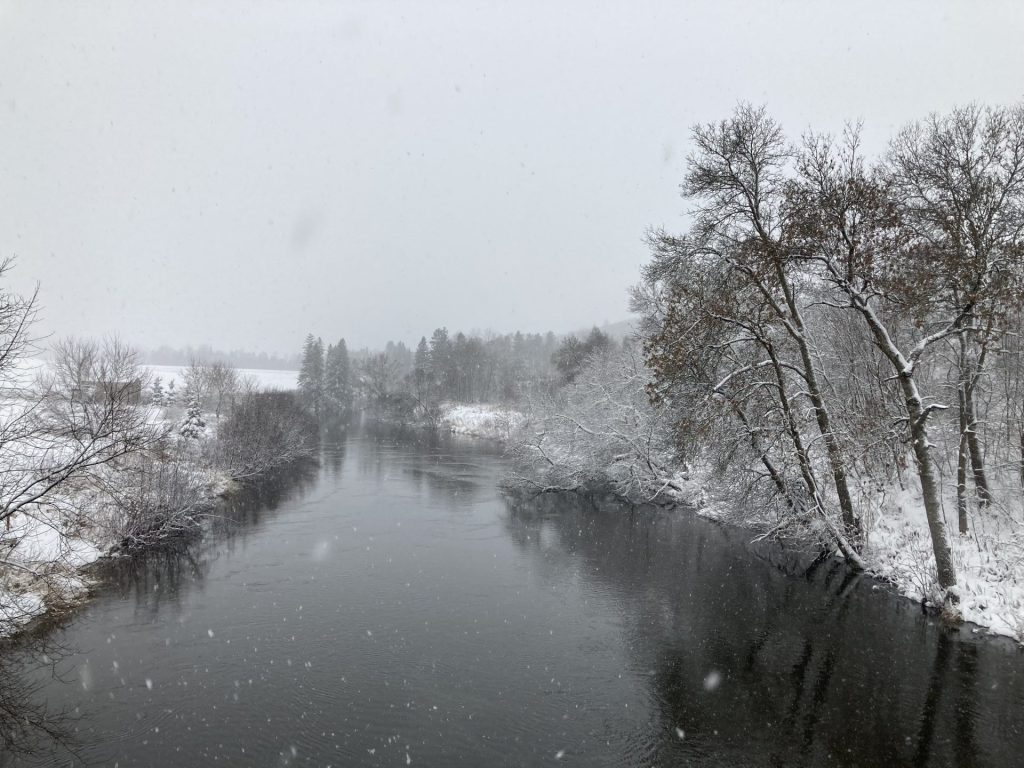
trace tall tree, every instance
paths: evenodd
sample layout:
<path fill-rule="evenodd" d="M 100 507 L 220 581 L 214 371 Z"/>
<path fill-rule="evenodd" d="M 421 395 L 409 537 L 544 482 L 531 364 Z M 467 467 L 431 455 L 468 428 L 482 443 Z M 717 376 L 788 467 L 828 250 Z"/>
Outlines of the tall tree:
<path fill-rule="evenodd" d="M 786 170 L 792 156 L 780 126 L 763 109 L 741 104 L 729 119 L 695 128 L 692 135 L 697 149 L 691 157 L 681 192 L 696 204 L 695 225 L 690 237 L 702 251 L 717 254 L 762 297 L 773 314 L 778 331 L 790 339 L 796 354 L 787 369 L 802 379 L 794 392 L 807 400 L 824 447 L 846 535 L 858 548 L 861 543 L 861 523 L 854 509 L 848 481 L 848 464 L 827 403 L 816 362 L 816 345 L 804 316 L 806 309 L 801 300 L 803 275 L 794 259 L 790 223 L 785 202 Z"/>
<path fill-rule="evenodd" d="M 318 420 L 322 418 L 324 407 L 324 355 L 322 341 L 309 333 L 304 344 L 302 361 L 298 377 L 298 390 L 303 403 L 310 409 Z"/>
<path fill-rule="evenodd" d="M 864 322 L 880 352 L 889 363 L 904 400 L 906 423 L 918 472 L 939 581 L 949 600 L 956 602 L 956 578 L 942 507 L 939 465 L 928 428 L 933 418 L 949 406 L 926 395 L 919 375 L 929 353 L 944 339 L 960 340 L 961 355 L 956 364 L 963 367 L 964 348 L 973 343 L 983 348 L 992 321 L 1020 292 L 1021 226 L 1019 215 L 1024 196 L 1024 116 L 1018 108 L 1013 119 L 997 110 L 984 117 L 973 108 L 910 126 L 896 138 L 886 162 L 874 172 L 867 171 L 860 156 L 858 131 L 850 129 L 839 147 L 827 137 L 808 137 L 799 162 L 799 181 L 790 188 L 791 204 L 803 242 L 800 248 L 802 262 L 839 293 L 834 305 L 854 311 Z M 961 373 L 959 464 L 963 470 L 965 438 L 975 431 L 969 406 L 964 403 L 964 378 Z M 986 210 L 984 215 L 967 215 L 977 204 Z M 985 318 L 986 330 L 979 334 L 978 317 Z M 983 350 L 971 366 L 985 363 Z M 982 479 L 975 473 L 982 497 Z"/>
<path fill-rule="evenodd" d="M 442 327 L 434 330 L 430 342 L 430 371 L 439 388 L 442 397 L 454 397 L 456 373 L 454 365 L 453 352 L 453 346 L 446 328 Z"/>
<path fill-rule="evenodd" d="M 995 324 L 1009 302 L 1018 301 L 1021 288 L 1019 250 L 1024 220 L 1024 103 L 1011 107 L 982 108 L 978 105 L 961 106 L 944 115 L 933 114 L 923 121 L 907 126 L 892 143 L 886 175 L 900 201 L 903 223 L 912 233 L 918 253 L 928 252 L 929 265 L 940 276 L 933 299 L 963 314 L 964 332 L 959 335 L 959 369 L 958 406 L 961 413 L 962 433 L 979 501 L 984 505 L 993 500 L 978 432 L 977 396 L 994 335 Z"/>
<path fill-rule="evenodd" d="M 325 359 L 324 388 L 327 401 L 333 411 L 340 415 L 345 415 L 351 412 L 353 405 L 353 394 L 350 367 L 350 362 L 345 339 L 341 338 L 337 345 L 329 346 Z"/>

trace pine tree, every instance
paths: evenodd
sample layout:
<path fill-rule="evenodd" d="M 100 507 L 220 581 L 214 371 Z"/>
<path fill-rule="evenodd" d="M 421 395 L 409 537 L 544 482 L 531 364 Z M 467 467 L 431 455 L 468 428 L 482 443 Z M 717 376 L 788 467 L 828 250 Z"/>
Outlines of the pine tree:
<path fill-rule="evenodd" d="M 300 396 L 307 407 L 311 409 L 319 421 L 323 413 L 324 389 L 324 358 L 322 341 L 309 333 L 304 343 L 303 358 L 298 377 L 298 388 Z"/>
<path fill-rule="evenodd" d="M 170 407 L 176 405 L 178 398 L 178 394 L 175 388 L 175 380 L 171 379 L 168 384 L 167 390 L 165 392 L 163 398 L 163 403 L 166 407 Z"/>
<path fill-rule="evenodd" d="M 179 432 L 181 436 L 187 439 L 197 439 L 204 435 L 206 424 L 202 417 L 200 402 L 198 398 L 194 396 L 190 398 L 186 416 L 180 428 Z"/>
<path fill-rule="evenodd" d="M 446 328 L 439 328 L 434 331 L 430 343 L 430 371 L 434 380 L 440 388 L 442 397 L 454 397 L 454 386 L 456 374 L 453 368 L 453 348 Z"/>
<path fill-rule="evenodd" d="M 430 352 L 426 337 L 421 337 L 414 355 L 414 376 L 420 377 L 426 374 L 429 368 L 430 362 Z"/>
<path fill-rule="evenodd" d="M 154 378 L 151 387 L 151 400 L 153 405 L 159 407 L 164 405 L 164 400 L 165 398 L 163 385 L 161 377 L 158 376 Z"/>
<path fill-rule="evenodd" d="M 336 346 L 329 346 L 325 361 L 324 384 L 325 395 L 331 409 L 340 416 L 351 412 L 353 404 L 353 396 L 350 369 L 350 362 L 345 341 L 343 337 Z"/>

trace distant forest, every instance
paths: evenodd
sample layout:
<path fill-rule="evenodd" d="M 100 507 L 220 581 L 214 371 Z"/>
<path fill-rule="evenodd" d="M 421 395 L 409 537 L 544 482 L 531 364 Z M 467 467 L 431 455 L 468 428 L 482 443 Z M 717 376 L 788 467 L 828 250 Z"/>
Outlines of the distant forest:
<path fill-rule="evenodd" d="M 382 352 L 363 349 L 349 353 L 344 338 L 332 345 L 311 334 L 305 339 L 298 379 L 299 396 L 317 418 L 344 416 L 357 407 L 379 417 L 405 422 L 435 423 L 440 416 L 442 403 L 523 403 L 572 382 L 590 356 L 619 346 L 621 340 L 595 327 L 581 337 L 573 334 L 559 338 L 552 331 L 545 334 L 516 333 L 481 336 L 450 332 L 442 327 L 425 336 L 412 349 L 401 342 L 388 342 Z M 622 333 L 630 327 L 624 323 L 611 328 Z"/>

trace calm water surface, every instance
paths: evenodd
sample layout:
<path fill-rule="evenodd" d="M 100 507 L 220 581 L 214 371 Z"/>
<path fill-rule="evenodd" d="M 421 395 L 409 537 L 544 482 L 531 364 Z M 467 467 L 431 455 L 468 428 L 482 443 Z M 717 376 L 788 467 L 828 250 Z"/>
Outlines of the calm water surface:
<path fill-rule="evenodd" d="M 9 653 L 0 687 L 0 709 L 65 711 L 63 746 L 38 738 L 35 752 L 6 751 L 0 765 L 240 766 L 569 765 L 589 766 L 1020 765 L 1024 754 L 1024 655 L 1010 643 L 944 631 L 917 609 L 834 563 L 773 565 L 770 552 L 752 552 L 745 534 L 678 513 L 595 504 L 570 496 L 515 503 L 499 494 L 497 482 L 507 467 L 492 446 L 454 439 L 429 442 L 363 433 L 326 447 L 322 467 L 235 502 L 210 536 L 187 550 L 110 568 L 110 585 L 66 624 L 49 632 L 46 648 Z"/>

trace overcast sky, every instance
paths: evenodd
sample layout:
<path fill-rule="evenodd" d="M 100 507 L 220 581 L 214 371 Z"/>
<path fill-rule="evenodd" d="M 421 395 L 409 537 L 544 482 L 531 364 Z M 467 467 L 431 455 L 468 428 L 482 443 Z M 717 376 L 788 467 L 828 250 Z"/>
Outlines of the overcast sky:
<path fill-rule="evenodd" d="M 1019 3 L 803 2 L 410 2 L 43 2 L 0 2 L 0 254 L 19 258 L 10 282 L 20 291 L 40 282 L 45 330 L 59 335 L 116 333 L 141 346 L 197 344 L 295 352 L 308 331 L 358 347 L 417 338 L 433 328 L 562 331 L 627 317 L 627 292 L 646 256 L 642 233 L 650 225 L 682 227 L 685 203 L 677 196 L 692 124 L 725 117 L 740 99 L 766 104 L 795 136 L 808 127 L 836 129 L 848 118 L 864 118 L 869 148 L 879 150 L 900 123 L 968 101 L 1008 103 L 1024 97 L 1024 15 Z"/>

